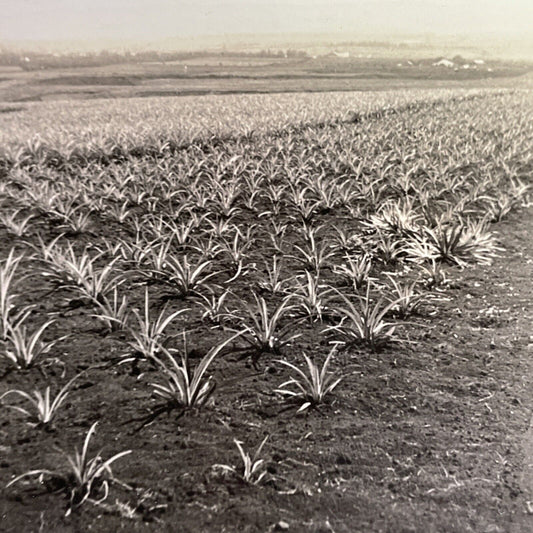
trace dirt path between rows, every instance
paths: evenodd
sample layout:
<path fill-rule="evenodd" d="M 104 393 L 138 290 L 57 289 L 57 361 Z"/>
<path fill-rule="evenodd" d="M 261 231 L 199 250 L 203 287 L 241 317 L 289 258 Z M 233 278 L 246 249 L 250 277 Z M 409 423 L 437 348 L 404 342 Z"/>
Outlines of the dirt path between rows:
<path fill-rule="evenodd" d="M 513 394 L 512 403 L 516 405 L 514 420 L 508 420 L 510 436 L 520 423 L 524 423 L 524 432 L 518 450 L 521 461 L 521 470 L 518 477 L 519 481 L 520 496 L 517 500 L 516 512 L 507 531 L 518 533 L 533 531 L 533 362 L 533 209 L 530 207 L 515 215 L 508 221 L 494 226 L 506 251 L 496 262 L 494 275 L 489 274 L 482 284 L 492 291 L 487 296 L 487 300 L 499 311 L 508 313 L 507 325 L 503 327 L 496 327 L 489 332 L 493 336 L 490 342 L 496 357 L 506 357 L 517 365 L 513 383 L 500 384 Z M 494 283 L 496 277 L 502 280 Z M 494 458 L 497 463 L 501 458 Z"/>

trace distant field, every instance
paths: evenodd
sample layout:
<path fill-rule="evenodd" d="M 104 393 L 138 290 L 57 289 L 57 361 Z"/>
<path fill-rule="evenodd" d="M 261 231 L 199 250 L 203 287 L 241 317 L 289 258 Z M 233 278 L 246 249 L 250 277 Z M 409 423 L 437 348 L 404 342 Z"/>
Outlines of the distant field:
<path fill-rule="evenodd" d="M 519 77 L 529 71 L 531 67 L 524 64 L 491 61 L 479 66 L 462 59 L 455 68 L 433 66 L 434 59 L 417 60 L 399 59 L 377 59 L 366 57 L 340 58 L 335 57 L 307 58 L 257 58 L 212 56 L 165 63 L 153 62 L 64 69 L 53 69 L 26 71 L 10 68 L 0 69 L 0 102 L 44 101 L 52 100 L 108 98 L 213 94 L 292 92 L 367 91 L 414 88 L 510 86 L 522 83 Z"/>

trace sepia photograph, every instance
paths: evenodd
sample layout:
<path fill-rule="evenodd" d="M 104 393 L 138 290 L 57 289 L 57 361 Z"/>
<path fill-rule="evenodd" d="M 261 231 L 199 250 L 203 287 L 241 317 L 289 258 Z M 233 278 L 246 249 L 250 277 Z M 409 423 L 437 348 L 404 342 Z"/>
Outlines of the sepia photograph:
<path fill-rule="evenodd" d="M 523 0 L 2 0 L 0 22 L 0 533 L 275 533 L 532 533 L 533 522 L 533 1 Z"/>

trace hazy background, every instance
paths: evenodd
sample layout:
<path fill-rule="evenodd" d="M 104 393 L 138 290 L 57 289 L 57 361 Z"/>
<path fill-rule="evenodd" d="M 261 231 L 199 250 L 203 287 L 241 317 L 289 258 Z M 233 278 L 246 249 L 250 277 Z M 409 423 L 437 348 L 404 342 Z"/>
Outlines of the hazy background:
<path fill-rule="evenodd" d="M 154 46 L 172 39 L 190 42 L 192 37 L 199 47 L 204 36 L 209 43 L 217 35 L 221 41 L 235 34 L 289 34 L 316 33 L 365 38 L 394 34 L 466 35 L 473 38 L 521 40 L 531 38 L 533 23 L 533 0 L 320 0 L 52 0 L 0 0 L 0 43 L 22 42 L 26 45 L 47 42 L 55 47 L 66 41 L 65 46 L 96 47 L 109 44 L 129 46 L 134 43 Z"/>

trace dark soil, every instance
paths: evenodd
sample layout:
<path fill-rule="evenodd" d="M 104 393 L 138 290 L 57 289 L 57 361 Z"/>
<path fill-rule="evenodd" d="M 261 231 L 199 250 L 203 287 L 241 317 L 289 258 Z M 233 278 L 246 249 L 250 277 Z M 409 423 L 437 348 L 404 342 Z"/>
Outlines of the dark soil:
<path fill-rule="evenodd" d="M 114 486 L 112 498 L 142 509 L 136 520 L 123 518 L 112 508 L 85 506 L 71 518 L 63 518 L 66 500 L 33 483 L 1 490 L 1 531 L 257 531 L 282 530 L 287 523 L 292 531 L 530 531 L 533 526 L 528 503 L 533 497 L 531 434 L 523 441 L 531 415 L 531 350 L 533 223 L 532 210 L 523 210 L 498 226 L 498 232 L 507 249 L 491 268 L 473 267 L 455 273 L 449 301 L 439 303 L 429 328 L 412 328 L 408 334 L 414 346 L 395 347 L 378 354 L 348 353 L 343 362 L 347 376 L 330 404 L 302 416 L 281 408 L 270 392 L 283 380 L 281 368 L 268 361 L 259 372 L 232 358 L 220 361 L 217 373 L 220 387 L 215 406 L 177 418 L 174 412 L 137 432 L 138 423 L 128 422 L 146 413 L 145 386 L 125 368 L 90 371 L 76 386 L 52 433 L 29 428 L 18 416 L 4 409 L 1 425 L 1 483 L 29 469 L 60 465 L 63 459 L 55 447 L 71 452 L 94 421 L 100 420 L 93 447 L 105 446 L 104 456 L 129 448 L 134 454 L 116 463 L 114 470 L 120 480 L 133 486 L 133 491 Z M 40 307 L 54 308 L 71 326 L 73 337 L 69 342 L 69 352 L 77 358 L 66 366 L 83 370 L 105 355 L 120 352 L 116 339 L 102 337 L 83 309 L 70 309 L 55 298 L 43 300 Z M 239 464 L 232 438 L 241 438 L 252 449 L 268 434 L 264 452 L 270 480 L 255 487 L 221 475 L 211 466 L 218 463 Z M 53 365 L 20 373 L 4 373 L 1 390 L 24 384 L 27 389 L 58 379 L 61 372 Z M 27 285 L 32 294 L 39 289 L 35 284 Z M 4 253 L 11 238 L 4 236 Z"/>

